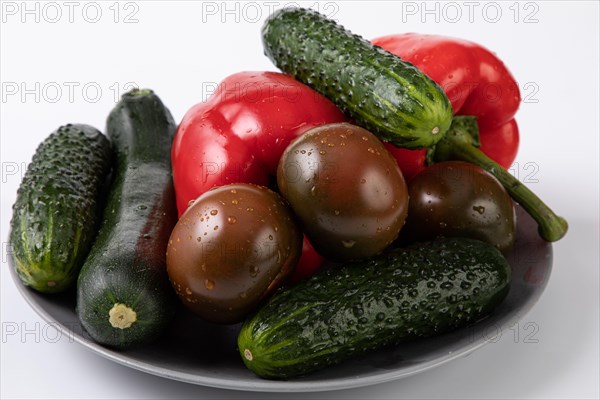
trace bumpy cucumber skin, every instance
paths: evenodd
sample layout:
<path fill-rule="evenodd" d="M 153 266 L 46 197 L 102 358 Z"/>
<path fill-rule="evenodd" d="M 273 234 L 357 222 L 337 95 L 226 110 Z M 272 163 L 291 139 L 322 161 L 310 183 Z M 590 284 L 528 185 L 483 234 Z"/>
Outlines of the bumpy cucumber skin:
<path fill-rule="evenodd" d="M 376 134 L 381 140 L 410 149 L 430 147 L 441 139 L 450 126 L 452 119 L 452 108 L 446 95 L 436 83 L 411 64 L 357 36 L 316 12 L 299 8 L 285 8 L 275 12 L 266 22 L 262 31 L 265 54 L 283 71 L 290 74 L 330 99 L 345 113 L 359 124 Z"/>
<path fill-rule="evenodd" d="M 294 287 L 280 290 L 253 316 L 243 324 L 238 339 L 238 348 L 246 366 L 261 377 L 275 379 L 284 379 L 306 374 L 330 365 L 411 339 L 431 336 L 466 326 L 491 312 L 504 298 L 508 292 L 511 273 L 510 267 L 500 252 L 491 245 L 477 240 L 460 238 L 448 238 L 397 250 L 366 261 L 327 270 Z"/>
<path fill-rule="evenodd" d="M 114 179 L 104 213 L 103 223 L 95 243 L 79 275 L 77 291 L 77 314 L 88 334 L 98 343 L 121 349 L 129 348 L 150 341 L 163 333 L 170 321 L 175 309 L 176 299 L 166 273 L 166 249 L 170 234 L 177 220 L 170 162 L 170 149 L 176 126 L 169 111 L 155 94 L 148 90 L 142 91 L 137 90 L 126 94 L 109 115 L 107 123 L 107 134 L 113 143 L 117 158 Z M 137 320 L 128 329 L 114 328 L 109 322 L 109 312 L 115 304 L 123 304 L 136 312 Z"/>
<path fill-rule="evenodd" d="M 99 200 L 103 186 L 110 170 L 112 153 L 110 142 L 101 132 L 91 126 L 70 124 L 61 127 L 47 137 L 38 147 L 19 187 L 11 221 L 10 241 L 14 266 L 22 282 L 41 293 L 56 293 L 64 291 L 74 283 L 96 235 L 102 207 Z"/>

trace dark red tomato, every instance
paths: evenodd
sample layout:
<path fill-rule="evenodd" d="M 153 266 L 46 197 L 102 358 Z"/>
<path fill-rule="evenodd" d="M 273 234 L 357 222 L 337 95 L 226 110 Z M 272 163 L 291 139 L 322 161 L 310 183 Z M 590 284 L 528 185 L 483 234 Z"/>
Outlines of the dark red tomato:
<path fill-rule="evenodd" d="M 509 251 L 513 244 L 515 237 L 516 220 L 514 206 L 511 198 L 502 185 L 494 176 L 480 167 L 470 163 L 458 161 L 452 161 L 431 165 L 413 178 L 409 185 L 409 209 L 403 236 L 412 241 L 423 241 L 432 239 L 438 236 L 464 236 L 489 242 L 504 252 Z"/>
<path fill-rule="evenodd" d="M 357 126 L 346 123 L 326 125 L 312 129 L 293 142 L 285 151 L 280 161 L 277 174 L 279 189 L 290 204 L 303 225 L 306 235 L 317 251 L 328 259 L 342 261 L 366 258 L 382 251 L 397 237 L 405 221 L 408 206 L 407 187 L 396 162 L 380 141 L 370 132 Z"/>
<path fill-rule="evenodd" d="M 167 250 L 167 270 L 172 284 L 183 303 L 195 313 L 207 320 L 220 323 L 230 323 L 239 322 L 278 287 L 294 270 L 302 249 L 302 234 L 296 225 L 292 212 L 281 197 L 267 188 L 249 184 L 233 184 L 212 189 L 199 197 L 180 218 L 171 235 Z"/>

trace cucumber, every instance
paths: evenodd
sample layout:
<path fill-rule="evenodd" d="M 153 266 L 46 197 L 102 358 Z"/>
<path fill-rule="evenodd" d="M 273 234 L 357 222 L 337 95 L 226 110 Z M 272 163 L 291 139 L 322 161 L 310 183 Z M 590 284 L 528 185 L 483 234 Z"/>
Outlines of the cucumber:
<path fill-rule="evenodd" d="M 98 200 L 110 169 L 112 154 L 110 143 L 102 133 L 89 125 L 68 125 L 62 126 L 47 137 L 38 147 L 19 187 L 10 225 L 10 240 L 14 268 L 23 283 L 40 292 L 53 293 L 64 291 L 74 283 L 96 235 L 102 209 Z"/>
<path fill-rule="evenodd" d="M 318 13 L 311 10 L 299 8 L 284 8 L 272 14 L 264 24 L 262 34 L 265 53 L 279 68 L 329 98 L 345 113 L 362 126 L 374 133 L 382 140 L 401 147 L 412 149 L 430 147 L 441 139 L 450 126 L 452 119 L 451 105 L 443 90 L 432 80 L 411 64 L 357 36 Z"/>
<path fill-rule="evenodd" d="M 490 244 L 472 239 L 458 238 L 442 238 L 378 256 L 370 260 L 325 270 L 297 286 L 280 290 L 254 315 L 243 324 L 238 339 L 238 348 L 244 362 L 249 369 L 264 378 L 285 379 L 305 374 L 359 355 L 397 344 L 402 341 L 435 335 L 465 326 L 492 311 L 508 293 L 511 273 L 510 266 L 499 251 Z"/>
<path fill-rule="evenodd" d="M 113 144 L 116 154 L 115 176 L 110 191 L 100 232 L 80 273 L 77 286 L 77 314 L 84 328 L 94 340 L 104 345 L 124 349 L 152 340 L 161 334 L 169 323 L 174 311 L 176 300 L 166 273 L 166 249 L 170 234 L 177 220 L 174 191 L 170 163 L 170 149 L 176 126 L 169 111 L 152 91 L 135 89 L 125 94 L 109 115 L 107 123 L 107 134 Z"/>

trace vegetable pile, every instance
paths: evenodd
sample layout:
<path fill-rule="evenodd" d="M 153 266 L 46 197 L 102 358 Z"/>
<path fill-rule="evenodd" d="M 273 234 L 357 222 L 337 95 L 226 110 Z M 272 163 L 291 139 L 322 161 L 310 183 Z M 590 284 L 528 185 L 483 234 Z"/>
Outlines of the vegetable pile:
<path fill-rule="evenodd" d="M 306 374 L 364 353 L 465 327 L 491 313 L 509 292 L 511 269 L 505 257 L 513 247 L 517 222 L 513 202 L 519 203 L 538 223 L 541 238 L 553 242 L 566 235 L 567 223 L 507 171 L 517 154 L 519 132 L 514 116 L 520 102 L 518 87 L 508 69 L 493 53 L 472 42 L 437 36 L 410 34 L 386 36 L 369 42 L 313 11 L 288 7 L 269 16 L 262 30 L 265 53 L 282 72 L 241 72 L 226 78 L 208 101 L 192 107 L 178 125 L 158 96 L 149 89 L 126 92 L 107 118 L 106 136 L 88 125 L 65 125 L 40 144 L 18 191 L 11 223 L 12 262 L 23 284 L 43 293 L 58 293 L 76 285 L 78 318 L 90 336 L 99 343 L 120 350 L 144 345 L 168 331 L 177 307 L 185 307 L 208 323 L 225 324 L 242 323 L 237 344 L 243 364 L 262 378 L 287 379 Z M 485 92 L 491 85 L 499 91 L 493 101 Z"/>

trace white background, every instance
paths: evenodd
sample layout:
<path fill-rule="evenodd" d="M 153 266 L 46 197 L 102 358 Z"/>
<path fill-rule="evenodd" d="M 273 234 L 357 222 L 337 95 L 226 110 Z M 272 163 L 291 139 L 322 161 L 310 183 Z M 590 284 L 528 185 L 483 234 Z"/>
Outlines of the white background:
<path fill-rule="evenodd" d="M 547 289 L 536 306 L 513 331 L 504 332 L 499 340 L 467 357 L 407 379 L 359 389 L 327 393 L 285 395 L 290 398 L 599 398 L 599 163 L 599 2 L 455 2 L 451 3 L 393 2 L 309 2 L 303 3 L 332 16 L 352 30 L 368 38 L 409 31 L 444 34 L 478 41 L 496 52 L 513 71 L 525 99 L 518 114 L 522 141 L 514 172 L 529 180 L 529 186 L 570 222 L 570 233 L 555 245 L 554 269 Z M 2 106 L 0 115 L 2 175 L 1 218 L 2 265 L 1 272 L 1 398 L 283 398 L 284 395 L 234 392 L 185 384 L 147 375 L 107 361 L 66 338 L 55 341 L 56 335 L 23 301 L 9 275 L 5 252 L 11 209 L 23 171 L 39 142 L 62 123 L 81 122 L 104 128 L 104 119 L 129 81 L 155 90 L 179 120 L 190 107 L 207 96 L 207 88 L 232 73 L 243 70 L 274 70 L 262 53 L 260 33 L 262 22 L 275 2 L 234 3 L 178 1 L 74 3 L 6 2 L 2 2 L 1 53 Z M 16 335 L 7 333 L 17 325 Z"/>

